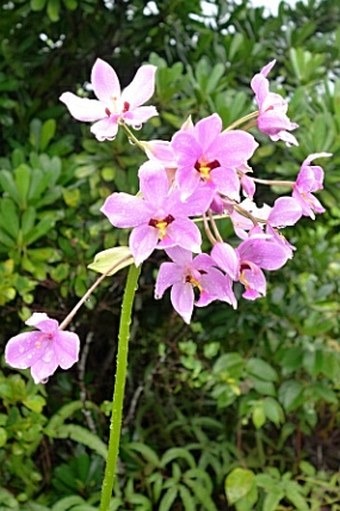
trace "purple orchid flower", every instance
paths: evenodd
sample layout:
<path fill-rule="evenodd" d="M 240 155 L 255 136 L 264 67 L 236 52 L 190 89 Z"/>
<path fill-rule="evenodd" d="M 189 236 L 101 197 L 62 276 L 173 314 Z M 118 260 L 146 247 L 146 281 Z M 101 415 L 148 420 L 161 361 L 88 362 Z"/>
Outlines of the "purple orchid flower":
<path fill-rule="evenodd" d="M 298 202 L 302 210 L 302 215 L 312 217 L 310 218 L 315 219 L 315 213 L 323 213 L 325 210 L 317 198 L 313 194 L 313 192 L 323 189 L 324 171 L 320 166 L 311 165 L 312 160 L 322 157 L 330 157 L 331 153 L 315 153 L 308 156 L 303 162 L 294 185 L 292 194 L 294 199 Z"/>
<path fill-rule="evenodd" d="M 282 140 L 288 145 L 298 145 L 296 138 L 288 132 L 297 128 L 298 124 L 291 122 L 287 115 L 288 105 L 287 101 L 278 94 L 269 91 L 269 83 L 267 76 L 277 61 L 273 60 L 261 69 L 260 73 L 256 74 L 251 81 L 251 87 L 255 94 L 255 98 L 259 108 L 259 113 L 257 122 L 259 130 L 268 135 L 273 141 Z"/>
<path fill-rule="evenodd" d="M 254 300 L 266 294 L 266 280 L 262 269 L 271 271 L 281 268 L 291 256 L 290 252 L 281 244 L 277 243 L 273 237 L 265 234 L 255 234 L 242 242 L 236 249 L 225 243 L 217 243 L 213 248 L 211 254 L 218 267 L 234 280 L 237 280 L 244 285 L 245 291 L 242 296 L 249 300 Z"/>
<path fill-rule="evenodd" d="M 172 140 L 172 147 L 177 159 L 178 167 L 176 175 L 176 181 L 181 191 L 181 197 L 185 200 L 203 183 L 206 187 L 210 187 L 214 191 L 220 193 L 234 200 L 239 201 L 240 181 L 236 169 L 245 165 L 247 161 L 253 154 L 258 145 L 252 135 L 240 130 L 228 131 L 221 132 L 222 128 L 222 120 L 216 113 L 201 120 L 193 127 L 186 127 L 175 134 Z"/>
<path fill-rule="evenodd" d="M 158 115 L 156 108 L 152 106 L 141 106 L 154 94 L 156 66 L 150 65 L 141 66 L 130 84 L 121 92 L 120 82 L 114 69 L 107 63 L 101 59 L 97 59 L 92 69 L 91 82 L 94 92 L 98 100 L 81 98 L 70 92 L 65 92 L 59 98 L 67 107 L 72 116 L 79 121 L 90 122 L 96 122 L 91 126 L 91 131 L 99 141 L 112 140 L 116 137 L 119 121 L 123 121 L 136 129 L 152 117 Z"/>
<path fill-rule="evenodd" d="M 200 188 L 190 197 L 190 201 L 184 202 L 180 201 L 180 194 L 178 189 L 174 189 L 170 184 L 165 170 L 159 162 L 149 161 L 142 165 L 139 171 L 141 197 L 122 193 L 114 193 L 107 198 L 101 210 L 115 227 L 124 228 L 133 228 L 129 242 L 131 252 L 134 257 L 136 265 L 140 265 L 156 248 L 162 249 L 177 246 L 195 252 L 200 252 L 201 241 L 201 235 L 197 225 L 188 217 L 202 215 L 207 211 L 212 198 L 209 191 Z"/>
<path fill-rule="evenodd" d="M 6 363 L 15 368 L 20 369 L 24 369 L 31 368 L 31 373 L 35 383 L 41 383 L 54 373 L 58 366 L 64 369 L 69 369 L 79 358 L 80 341 L 77 335 L 72 332 L 59 330 L 59 325 L 57 321 L 48 317 L 45 313 L 35 313 L 26 321 L 26 325 L 35 327 L 38 331 L 25 332 L 17 335 L 9 340 L 6 346 L 5 353 L 5 357 Z"/>
<path fill-rule="evenodd" d="M 211 257 L 207 254 L 200 254 L 193 259 L 192 253 L 179 247 L 167 248 L 166 252 L 173 262 L 166 262 L 161 264 L 156 282 L 155 291 L 155 298 L 160 299 L 168 288 L 171 287 L 171 301 L 174 308 L 186 323 L 190 323 L 194 305 L 198 307 L 203 307 L 215 300 L 219 300 L 227 302 L 236 308 L 236 300 L 232 288 L 232 281 L 224 276 L 222 272 L 215 268 L 215 263 Z M 199 293 L 199 298 L 195 302 L 195 288 Z"/>

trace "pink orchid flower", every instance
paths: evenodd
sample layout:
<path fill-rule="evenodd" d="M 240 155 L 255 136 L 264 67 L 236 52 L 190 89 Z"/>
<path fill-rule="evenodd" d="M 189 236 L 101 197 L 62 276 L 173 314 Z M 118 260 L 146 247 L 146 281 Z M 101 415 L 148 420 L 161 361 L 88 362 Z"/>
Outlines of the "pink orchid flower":
<path fill-rule="evenodd" d="M 171 287 L 171 301 L 174 308 L 186 323 L 190 323 L 194 305 L 198 307 L 203 307 L 215 300 L 219 300 L 224 301 L 232 305 L 236 309 L 236 300 L 232 288 L 232 283 L 231 279 L 227 279 L 218 269 L 214 268 L 215 263 L 211 257 L 207 254 L 200 254 L 193 259 L 192 253 L 179 247 L 167 248 L 166 252 L 173 262 L 166 262 L 161 264 L 156 282 L 155 291 L 155 298 L 160 299 L 168 288 Z M 199 298 L 195 301 L 195 288 L 199 294 Z"/>
<path fill-rule="evenodd" d="M 139 168 L 140 189 L 142 196 L 134 196 L 124 193 L 114 193 L 107 198 L 101 210 L 115 227 L 124 228 L 133 228 L 129 241 L 130 249 L 138 266 L 157 248 L 161 249 L 178 246 L 196 253 L 201 251 L 200 247 L 202 241 L 200 232 L 196 224 L 188 217 L 201 215 L 206 212 L 211 201 L 211 194 L 205 190 L 199 189 L 190 197 L 190 201 L 182 202 L 179 191 L 171 186 L 164 167 L 156 161 L 148 161 Z"/>
<path fill-rule="evenodd" d="M 288 145 L 298 145 L 296 138 L 288 132 L 297 128 L 298 124 L 291 122 L 287 115 L 288 105 L 287 101 L 278 94 L 269 91 L 269 83 L 267 76 L 277 61 L 273 60 L 261 69 L 260 73 L 256 74 L 251 81 L 251 87 L 255 94 L 255 98 L 259 108 L 259 113 L 257 122 L 259 130 L 268 135 L 273 141 L 282 140 Z"/>
<path fill-rule="evenodd" d="M 222 120 L 216 113 L 199 121 L 196 125 L 189 128 L 182 129 L 174 135 L 171 143 L 178 165 L 178 169 L 176 173 L 176 181 L 181 191 L 181 196 L 184 201 L 203 183 L 205 187 L 209 188 L 234 200 L 239 200 L 240 182 L 236 169 L 243 168 L 247 161 L 253 154 L 258 145 L 252 135 L 240 130 L 222 131 Z"/>
<path fill-rule="evenodd" d="M 217 243 L 212 250 L 211 255 L 218 267 L 234 280 L 238 280 L 245 287 L 245 291 L 242 296 L 246 299 L 250 300 L 254 300 L 266 294 L 266 280 L 262 269 L 271 271 L 281 268 L 287 261 L 290 257 L 290 254 L 284 246 L 280 244 L 271 236 L 263 234 L 256 234 L 244 241 L 234 250 L 228 243 Z"/>
<path fill-rule="evenodd" d="M 154 92 L 156 67 L 152 65 L 145 65 L 140 67 L 132 81 L 122 92 L 118 77 L 114 69 L 107 63 L 101 59 L 97 59 L 92 69 L 91 78 L 91 83 L 95 94 L 98 99 L 81 98 L 70 92 L 65 92 L 59 98 L 67 107 L 72 116 L 79 121 L 94 122 L 90 130 L 99 141 L 112 140 L 116 137 L 119 121 L 123 121 L 136 129 L 152 117 L 158 115 L 156 108 L 152 106 L 140 106 L 150 99 Z"/>
<path fill-rule="evenodd" d="M 312 217 L 310 218 L 315 219 L 315 213 L 323 213 L 325 210 L 317 198 L 313 194 L 313 192 L 323 189 L 324 171 L 320 166 L 311 165 L 312 160 L 322 157 L 330 157 L 331 153 L 315 153 L 308 156 L 303 162 L 294 185 L 292 194 L 294 199 L 298 202 L 302 210 L 302 215 Z"/>
<path fill-rule="evenodd" d="M 31 368 L 31 373 L 35 383 L 43 383 L 48 377 L 54 373 L 58 366 L 64 369 L 69 369 L 79 358 L 80 341 L 76 333 L 59 330 L 59 326 L 57 321 L 48 317 L 45 313 L 34 313 L 26 322 L 26 325 L 36 327 L 37 331 L 25 332 L 17 335 L 9 340 L 6 346 L 5 353 L 5 357 L 6 363 L 15 368 L 20 369 L 24 369 Z"/>

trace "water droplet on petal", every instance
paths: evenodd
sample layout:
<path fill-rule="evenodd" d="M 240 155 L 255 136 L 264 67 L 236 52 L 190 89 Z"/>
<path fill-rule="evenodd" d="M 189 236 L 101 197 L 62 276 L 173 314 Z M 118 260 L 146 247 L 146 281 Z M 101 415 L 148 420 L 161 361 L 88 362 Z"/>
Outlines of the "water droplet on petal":
<path fill-rule="evenodd" d="M 136 130 L 140 130 L 142 127 L 142 123 L 138 124 L 137 124 L 132 127 Z"/>
<path fill-rule="evenodd" d="M 46 384 L 48 382 L 49 378 L 45 378 L 41 380 L 40 383 L 42 384 Z"/>
<path fill-rule="evenodd" d="M 20 346 L 19 349 L 19 353 L 21 353 L 21 354 L 25 352 L 25 348 L 22 346 Z"/>

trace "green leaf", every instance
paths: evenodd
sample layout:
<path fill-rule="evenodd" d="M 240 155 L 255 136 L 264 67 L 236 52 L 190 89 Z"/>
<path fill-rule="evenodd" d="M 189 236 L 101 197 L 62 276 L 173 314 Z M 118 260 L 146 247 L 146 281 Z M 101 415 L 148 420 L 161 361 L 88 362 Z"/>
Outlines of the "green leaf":
<path fill-rule="evenodd" d="M 254 407 L 252 411 L 252 419 L 254 426 L 255 424 L 256 429 L 260 429 L 265 423 L 266 419 L 263 402 L 259 401 Z"/>
<path fill-rule="evenodd" d="M 227 477 L 225 481 L 225 490 L 228 500 L 229 504 L 234 504 L 250 492 L 253 486 L 255 474 L 250 470 L 237 467 Z"/>
<path fill-rule="evenodd" d="M 264 404 L 264 412 L 267 418 L 277 426 L 279 426 L 280 423 L 284 422 L 284 413 L 282 408 L 278 401 L 270 397 L 266 397 L 263 402 Z"/>
<path fill-rule="evenodd" d="M 26 206 L 28 193 L 30 185 L 31 174 L 31 170 L 29 166 L 25 164 L 21 164 L 16 168 L 14 173 L 15 175 L 15 180 L 20 199 L 20 206 L 25 209 Z"/>
<path fill-rule="evenodd" d="M 41 413 L 42 410 L 46 403 L 46 401 L 43 396 L 37 395 L 33 395 L 35 396 L 28 396 L 23 402 L 24 405 L 31 410 L 37 413 Z"/>
<path fill-rule="evenodd" d="M 309 511 L 310 508 L 307 504 L 305 499 L 301 493 L 302 488 L 295 482 L 293 481 L 288 481 L 285 486 L 286 492 L 286 497 L 295 507 L 298 511 Z"/>
<path fill-rule="evenodd" d="M 160 462 L 160 461 L 155 451 L 152 449 L 147 445 L 141 442 L 132 442 L 128 444 L 128 449 L 131 450 L 135 451 L 142 455 L 146 461 L 150 463 L 155 467 L 159 466 Z"/>
<path fill-rule="evenodd" d="M 96 254 L 94 260 L 88 267 L 88 268 L 100 273 L 104 274 L 105 273 L 109 276 L 113 275 L 125 267 L 133 264 L 134 260 L 129 248 L 130 247 L 124 246 L 120 246 L 112 248 L 103 251 Z"/>
<path fill-rule="evenodd" d="M 185 459 L 190 467 L 191 468 L 195 468 L 196 466 L 195 460 L 191 453 L 187 450 L 185 448 L 175 447 L 176 448 L 171 448 L 166 451 L 163 456 L 161 460 L 161 466 L 164 467 L 169 463 L 176 459 L 176 461 L 180 458 Z"/>
<path fill-rule="evenodd" d="M 14 180 L 12 174 L 8 171 L 3 169 L 0 173 L 0 184 L 3 189 L 9 196 L 12 200 L 13 199 L 18 205 L 20 201 L 19 198 L 19 194 Z"/>
<path fill-rule="evenodd" d="M 247 362 L 246 367 L 249 373 L 260 379 L 267 381 L 277 381 L 278 378 L 277 373 L 268 363 L 263 360 L 259 358 L 250 358 Z"/>
<path fill-rule="evenodd" d="M 12 199 L 7 198 L 3 198 L 0 203 L 0 227 L 10 235 L 13 239 L 17 239 L 19 231 L 19 220 L 18 211 Z"/>
<path fill-rule="evenodd" d="M 31 9 L 34 11 L 40 11 L 44 9 L 46 2 L 46 0 L 31 0 Z"/>
<path fill-rule="evenodd" d="M 55 119 L 47 119 L 42 126 L 40 140 L 40 150 L 43 151 L 45 150 L 53 137 L 54 137 L 56 129 L 56 123 Z"/>
<path fill-rule="evenodd" d="M 283 491 L 277 490 L 278 491 L 274 491 L 270 493 L 265 497 L 263 505 L 263 511 L 277 511 L 279 502 L 282 500 L 285 495 Z"/>
<path fill-rule="evenodd" d="M 180 485 L 179 488 L 179 492 L 185 511 L 192 511 L 196 508 L 194 499 L 189 491 L 184 485 Z"/>
<path fill-rule="evenodd" d="M 59 20 L 60 2 L 60 0 L 48 0 L 47 9 L 47 13 L 49 17 L 52 22 L 55 22 Z"/>
<path fill-rule="evenodd" d="M 166 492 L 161 501 L 159 505 L 159 511 L 168 511 L 172 509 L 172 505 L 174 502 L 177 496 L 178 492 L 178 488 L 176 487 L 172 487 Z"/>
<path fill-rule="evenodd" d="M 53 435 L 54 438 L 70 438 L 75 441 L 84 445 L 96 452 L 106 460 L 107 456 L 107 448 L 103 441 L 100 438 L 90 431 L 83 427 L 75 424 L 64 424 L 59 426 Z"/>
<path fill-rule="evenodd" d="M 52 508 L 52 511 L 67 511 L 71 509 L 73 510 L 73 506 L 77 505 L 78 504 L 84 504 L 84 500 L 79 496 L 73 495 L 72 496 L 68 496 L 63 498 L 56 503 Z"/>
<path fill-rule="evenodd" d="M 0 427 L 0 448 L 1 448 L 6 444 L 7 440 L 7 434 L 6 430 L 2 427 Z"/>
<path fill-rule="evenodd" d="M 289 412 L 295 409 L 302 404 L 303 400 L 303 394 L 302 396 L 303 388 L 302 383 L 298 381 L 292 380 L 288 380 L 282 384 L 279 390 L 279 400 L 282 404 L 286 411 Z"/>

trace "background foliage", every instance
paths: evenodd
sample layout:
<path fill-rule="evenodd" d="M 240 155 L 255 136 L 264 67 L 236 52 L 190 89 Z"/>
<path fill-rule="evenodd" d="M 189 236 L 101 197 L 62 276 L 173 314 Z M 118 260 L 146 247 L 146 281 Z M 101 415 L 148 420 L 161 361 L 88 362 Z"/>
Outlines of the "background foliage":
<path fill-rule="evenodd" d="M 136 305 L 119 480 L 111 509 L 212 510 L 228 508 L 239 511 L 312 510 L 339 510 L 339 392 L 339 248 L 340 80 L 340 8 L 333 0 L 311 0 L 292 9 L 282 1 L 277 17 L 267 16 L 262 8 L 254 8 L 247 2 L 217 1 L 61 0 L 14 0 L 2 3 L 0 14 L 0 193 L 0 264 L 1 344 L 22 329 L 22 322 L 34 311 L 44 311 L 61 320 L 96 277 L 87 267 L 97 251 L 126 242 L 127 233 L 115 231 L 98 210 L 111 191 L 137 192 L 136 170 L 144 158 L 120 134 L 115 142 L 98 143 L 90 136 L 89 127 L 73 121 L 57 99 L 66 89 L 87 96 L 90 71 L 96 56 L 111 62 L 125 85 L 143 61 L 158 65 L 157 90 L 153 102 L 161 113 L 140 131 L 140 138 L 169 138 L 191 112 L 195 121 L 217 110 L 226 125 L 253 109 L 249 79 L 272 58 L 279 60 L 272 74 L 272 87 L 290 98 L 290 117 L 300 125 L 297 135 L 301 146 L 289 149 L 258 134 L 261 146 L 252 162 L 258 176 L 294 179 L 302 160 L 312 152 L 329 151 L 334 156 L 325 162 L 326 186 L 320 197 L 328 212 L 315 223 L 307 219 L 287 235 L 297 247 L 295 258 L 271 278 L 267 298 L 254 303 L 241 302 L 237 312 L 218 304 L 197 312 L 190 327 L 184 325 L 166 301 L 153 301 L 154 268 L 163 256 L 155 254 L 144 269 Z M 16 374 L 4 366 L 0 378 L 0 454 L 0 509 L 26 510 L 83 511 L 96 509 L 106 449 L 108 401 L 111 397 L 118 315 L 125 273 L 106 280 L 73 323 L 83 341 L 82 361 L 71 372 L 59 373 L 45 386 L 34 386 L 27 373 Z M 259 201 L 271 201 L 271 192 L 260 190 Z"/>

